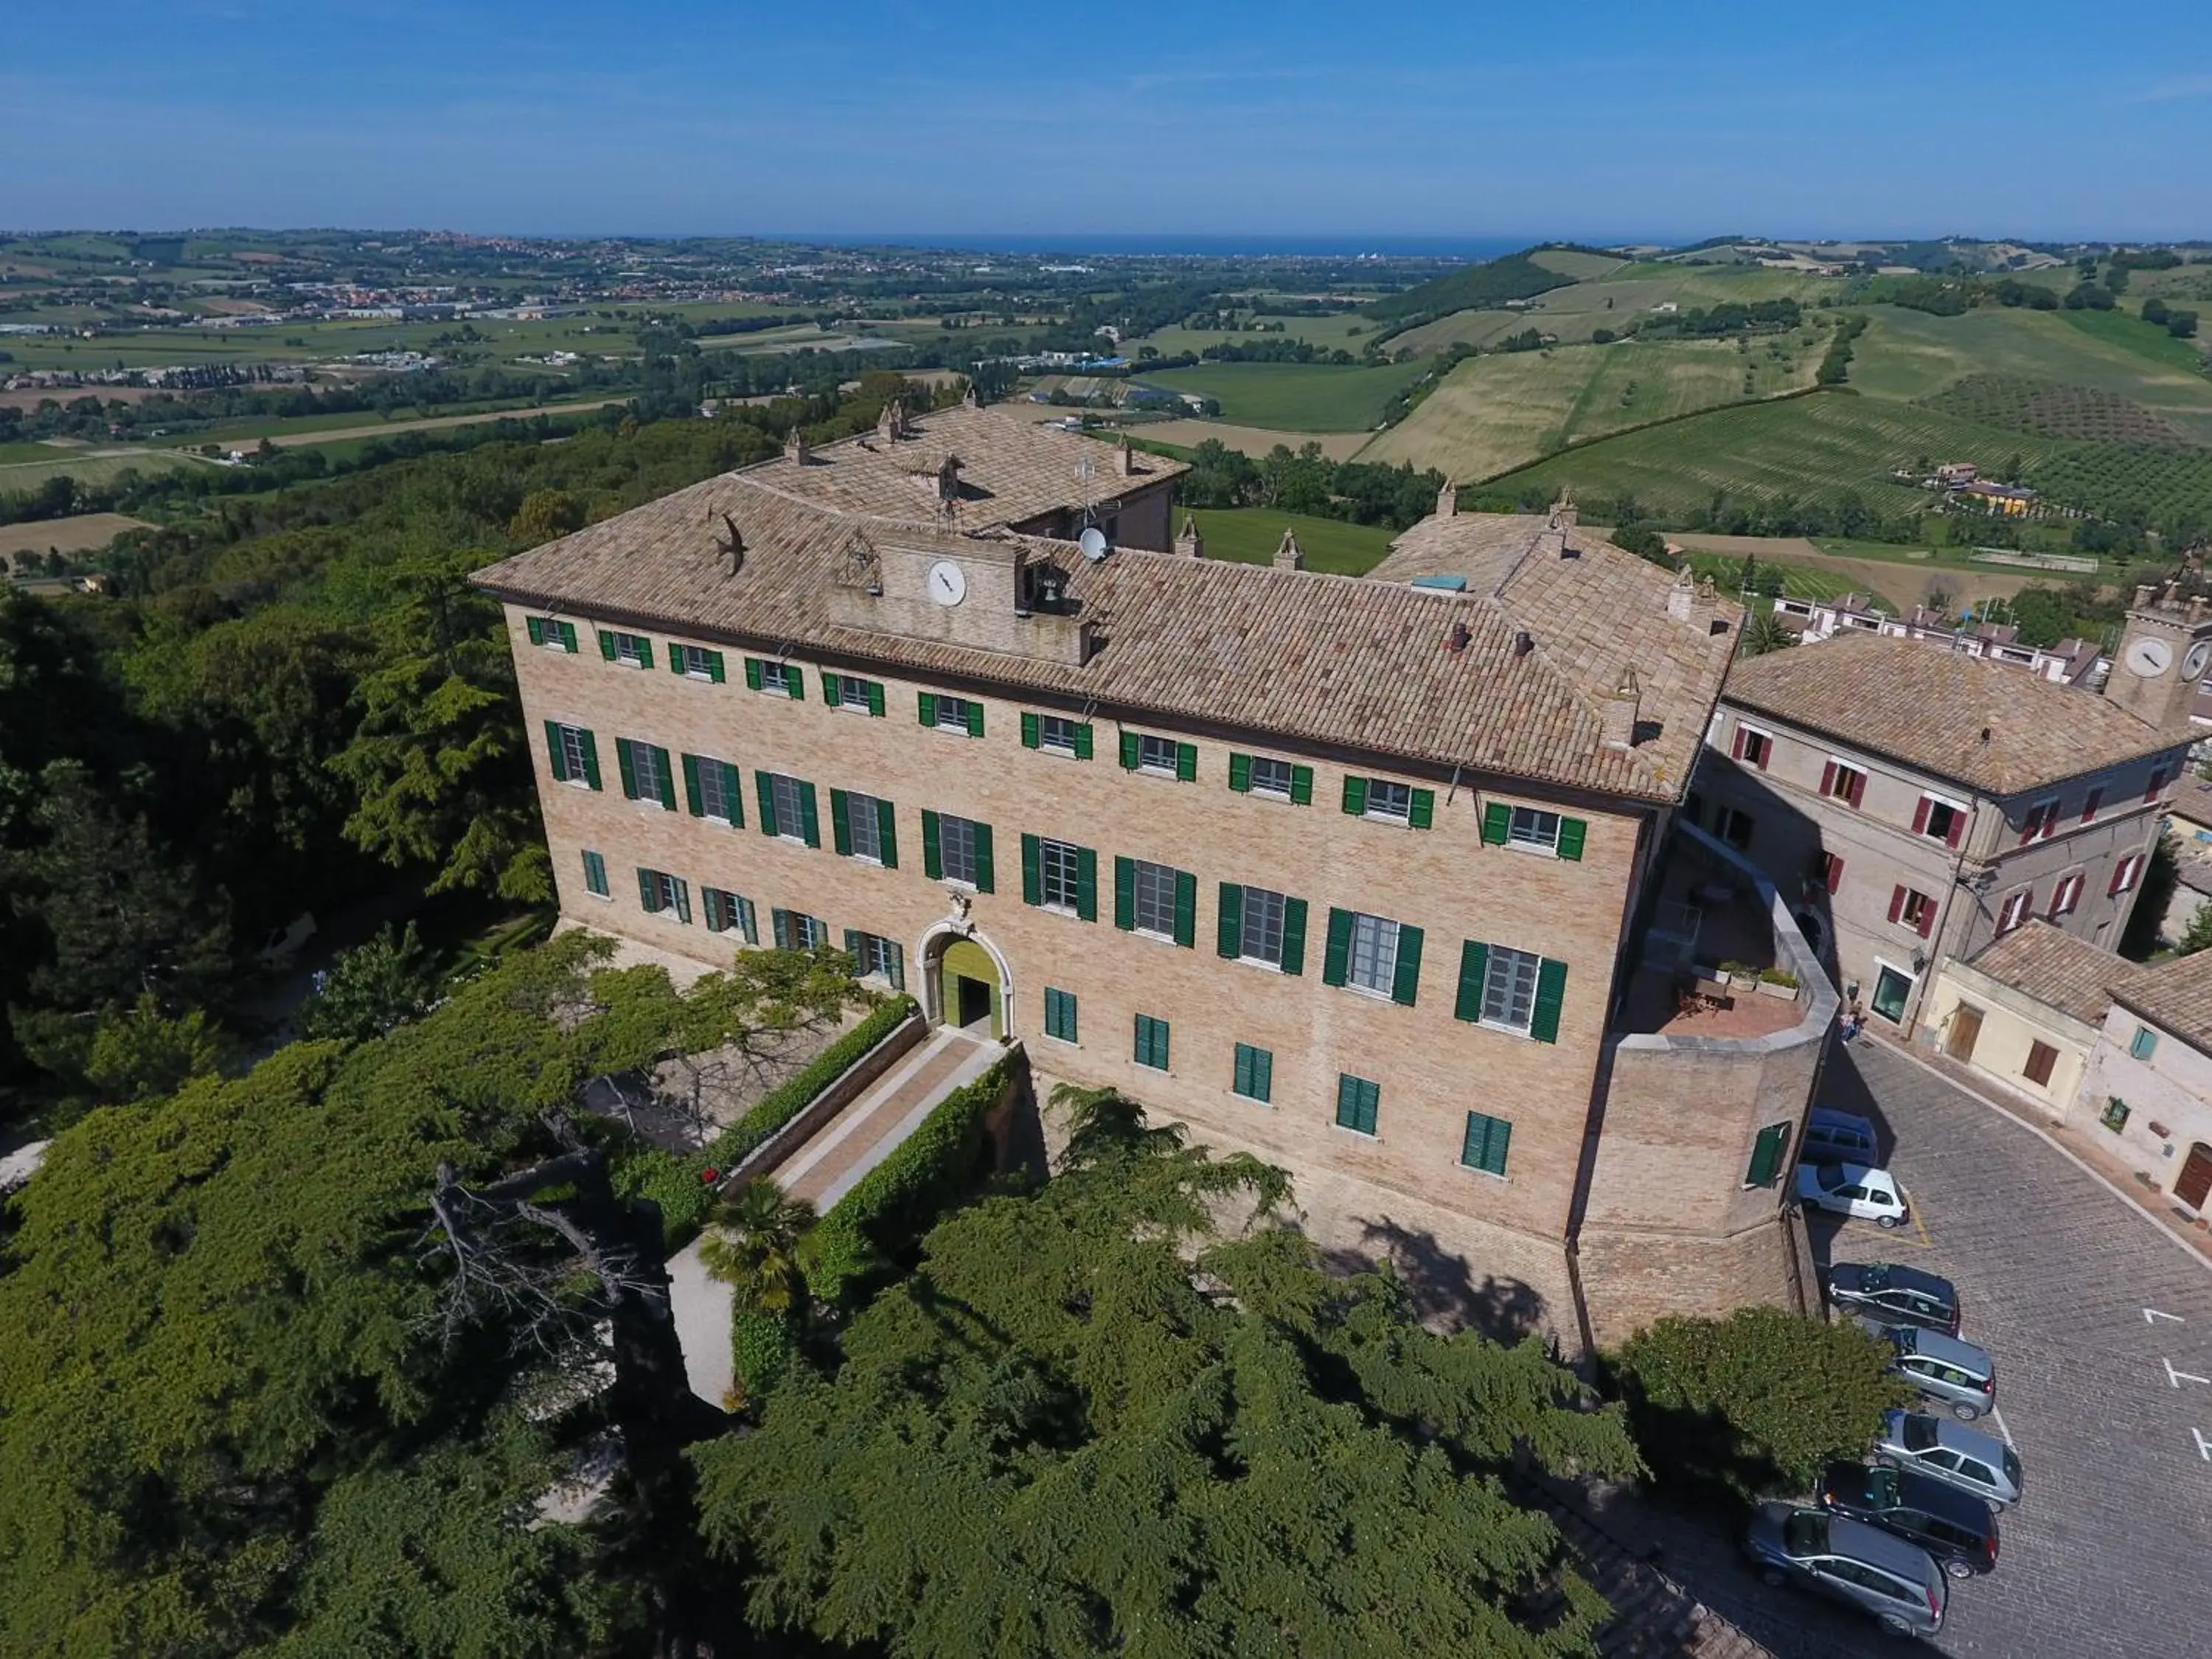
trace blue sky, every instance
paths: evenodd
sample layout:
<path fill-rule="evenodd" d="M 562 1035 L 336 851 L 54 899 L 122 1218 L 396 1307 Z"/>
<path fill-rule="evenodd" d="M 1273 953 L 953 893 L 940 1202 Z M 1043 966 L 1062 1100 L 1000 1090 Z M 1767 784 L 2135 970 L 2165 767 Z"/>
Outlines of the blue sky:
<path fill-rule="evenodd" d="M 841 0 L 825 6 L 708 0 L 84 0 L 58 6 L 17 0 L 0 41 L 0 226 L 156 228 L 218 224 L 429 227 L 507 233 L 1135 233 L 1692 238 L 1713 234 L 2212 237 L 2212 64 L 2199 32 L 2136 11 L 2107 21 L 2051 0 L 1811 8 L 1695 1 L 1374 8 L 1298 0 L 1157 5 Z"/>

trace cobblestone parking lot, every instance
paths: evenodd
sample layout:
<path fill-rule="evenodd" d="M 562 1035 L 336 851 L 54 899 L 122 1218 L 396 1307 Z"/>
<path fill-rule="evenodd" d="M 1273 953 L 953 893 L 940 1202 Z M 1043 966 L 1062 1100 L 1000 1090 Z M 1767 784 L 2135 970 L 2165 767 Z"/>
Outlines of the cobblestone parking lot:
<path fill-rule="evenodd" d="M 1990 1350 L 1998 1367 L 1998 1426 L 2014 1442 L 2025 1467 L 2025 1500 L 2001 1517 L 2002 1557 L 1995 1574 L 1954 1584 L 1947 1626 L 1933 1649 L 1966 1659 L 2119 1659 L 2204 1652 L 2212 1644 L 2212 1598 L 2204 1577 L 2212 1555 L 2212 1272 L 2134 1208 L 2023 1126 L 1900 1054 L 1864 1039 L 1831 1061 L 1821 1103 L 1874 1117 L 1919 1223 L 1886 1234 L 1868 1222 L 1810 1221 L 1820 1261 L 1902 1261 L 1953 1279 L 1964 1303 L 1963 1337 Z M 1898 1652 L 1867 1620 L 1806 1595 L 1766 1589 L 1728 1554 L 1732 1541 L 1710 1536 L 1669 1540 L 1668 1568 L 1692 1592 L 1785 1659 Z"/>

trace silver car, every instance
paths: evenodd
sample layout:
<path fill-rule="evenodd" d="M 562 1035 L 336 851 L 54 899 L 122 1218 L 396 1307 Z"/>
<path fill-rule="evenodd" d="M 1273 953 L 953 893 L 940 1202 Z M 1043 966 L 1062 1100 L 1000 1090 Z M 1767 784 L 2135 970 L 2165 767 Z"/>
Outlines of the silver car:
<path fill-rule="evenodd" d="M 1924 1396 L 1948 1404 L 1954 1416 L 1963 1421 L 1973 1421 L 1994 1408 L 1996 1401 L 1994 1361 L 1985 1350 L 1943 1333 L 1917 1328 L 1886 1328 L 1862 1320 L 1871 1334 L 1887 1339 L 1895 1351 L 1889 1369 L 1912 1383 Z"/>
<path fill-rule="evenodd" d="M 1924 1550 L 1881 1528 L 1817 1508 L 1770 1502 L 1760 1504 L 1751 1519 L 1745 1540 L 1746 1553 L 1768 1583 L 1794 1583 L 1859 1607 L 1874 1615 L 1888 1634 L 1931 1636 L 1942 1630 L 1949 1590 L 1944 1572 Z"/>
<path fill-rule="evenodd" d="M 1872 1455 L 1878 1464 L 1914 1471 L 1976 1495 L 2002 1510 L 2021 1501 L 2025 1480 L 2018 1456 L 2007 1444 L 1986 1433 L 1936 1416 L 1893 1410 L 1885 1414 L 1882 1431 Z"/>

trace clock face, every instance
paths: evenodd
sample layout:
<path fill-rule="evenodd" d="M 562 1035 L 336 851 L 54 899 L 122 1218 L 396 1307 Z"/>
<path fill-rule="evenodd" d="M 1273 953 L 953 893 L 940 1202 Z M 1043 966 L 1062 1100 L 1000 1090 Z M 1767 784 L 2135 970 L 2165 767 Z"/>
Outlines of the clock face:
<path fill-rule="evenodd" d="M 2184 667 L 2185 678 L 2193 680 L 2203 680 L 2212 669 L 2212 639 L 2199 641 L 2191 647 L 2185 659 Z"/>
<path fill-rule="evenodd" d="M 939 605 L 951 606 L 958 605 L 964 597 L 965 588 L 964 573 L 957 564 L 949 561 L 939 561 L 931 566 L 927 579 L 927 592 L 929 599 Z"/>
<path fill-rule="evenodd" d="M 2142 638 L 2134 642 L 2126 653 L 2126 665 L 2136 675 L 2146 678 L 2154 677 L 2166 672 L 2172 662 L 2171 648 L 2164 641 L 2153 638 Z"/>

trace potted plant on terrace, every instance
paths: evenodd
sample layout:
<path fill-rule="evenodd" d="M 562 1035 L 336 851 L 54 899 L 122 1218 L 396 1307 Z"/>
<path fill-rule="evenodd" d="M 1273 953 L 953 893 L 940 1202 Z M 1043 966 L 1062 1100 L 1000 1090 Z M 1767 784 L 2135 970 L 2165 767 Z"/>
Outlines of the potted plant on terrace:
<path fill-rule="evenodd" d="M 1739 961 L 1730 960 L 1720 963 L 1720 970 L 1728 980 L 1731 989 L 1739 994 L 1751 994 L 1757 988 L 1759 981 L 1758 970 L 1749 964 Z"/>
<path fill-rule="evenodd" d="M 1800 982 L 1796 974 L 1778 967 L 1770 967 L 1760 971 L 1758 976 L 1758 991 L 1762 994 L 1795 1001 L 1799 993 Z"/>

